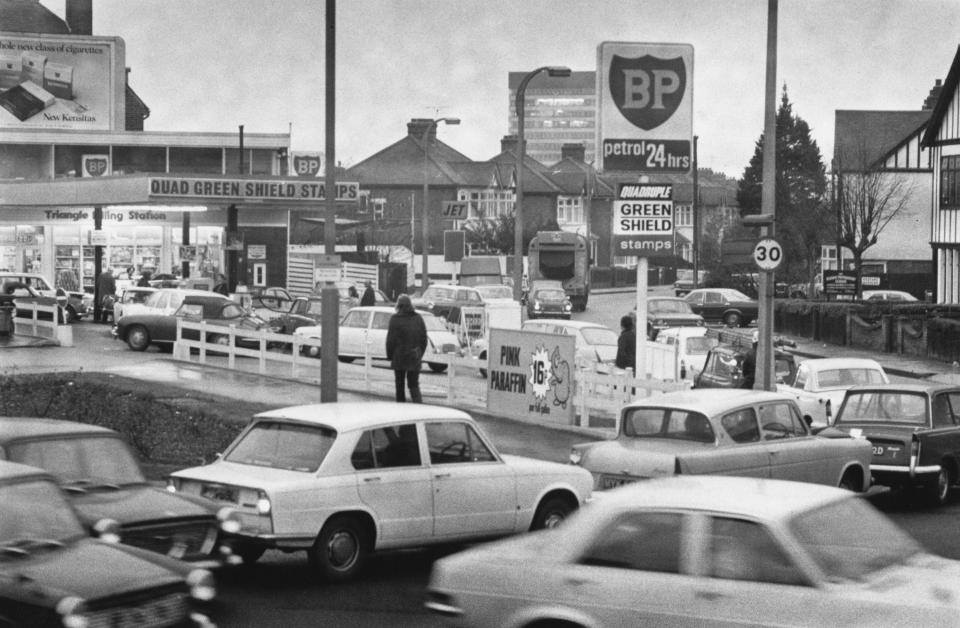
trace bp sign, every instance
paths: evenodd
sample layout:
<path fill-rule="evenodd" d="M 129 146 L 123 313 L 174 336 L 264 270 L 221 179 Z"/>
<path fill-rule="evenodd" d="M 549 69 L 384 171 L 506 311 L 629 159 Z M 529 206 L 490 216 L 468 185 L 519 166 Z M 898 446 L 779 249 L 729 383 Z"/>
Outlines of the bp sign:
<path fill-rule="evenodd" d="M 614 203 L 613 234 L 614 249 L 617 255 L 644 257 L 660 254 L 669 254 L 673 252 L 675 224 L 672 196 L 672 185 L 656 184 L 619 184 L 618 197 Z"/>
<path fill-rule="evenodd" d="M 599 169 L 604 171 L 689 172 L 692 162 L 693 47 L 688 44 L 665 44 L 605 42 L 598 47 L 597 101 L 598 105 L 598 135 L 597 140 Z"/>

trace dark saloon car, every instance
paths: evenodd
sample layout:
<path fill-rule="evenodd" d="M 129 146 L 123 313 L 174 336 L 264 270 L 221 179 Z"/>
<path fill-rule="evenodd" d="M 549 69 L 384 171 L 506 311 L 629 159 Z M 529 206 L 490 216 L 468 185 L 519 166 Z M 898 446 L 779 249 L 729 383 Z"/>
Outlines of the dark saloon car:
<path fill-rule="evenodd" d="M 692 290 L 683 298 L 690 306 L 694 313 L 701 315 L 708 322 L 719 322 L 729 327 L 744 327 L 758 318 L 758 302 L 737 290 L 726 288 L 707 288 Z"/>
<path fill-rule="evenodd" d="M 572 303 L 562 288 L 535 288 L 527 297 L 526 307 L 528 318 L 555 318 L 570 319 L 572 311 Z"/>
<path fill-rule="evenodd" d="M 684 299 L 675 297 L 647 298 L 647 315 L 646 334 L 648 340 L 655 340 L 660 330 L 673 327 L 704 327 L 704 317 L 694 313 Z"/>
<path fill-rule="evenodd" d="M 143 351 L 152 344 L 171 348 L 177 337 L 177 320 L 181 319 L 191 322 L 205 322 L 213 326 L 226 327 L 234 326 L 240 330 L 254 332 L 263 329 L 275 332 L 280 328 L 270 325 L 261 318 L 246 313 L 238 304 L 215 293 L 208 295 L 191 295 L 185 296 L 180 306 L 173 314 L 151 313 L 138 313 L 122 316 L 115 326 L 113 332 L 115 337 L 125 342 L 135 351 Z M 204 342 L 226 344 L 230 341 L 226 333 L 208 332 Z M 195 330 L 183 330 L 183 338 L 198 340 L 200 331 Z M 237 337 L 237 344 L 248 343 L 253 345 L 257 340 L 253 338 L 244 339 Z"/>
<path fill-rule="evenodd" d="M 431 285 L 418 297 L 412 299 L 413 306 L 417 309 L 427 311 L 442 319 L 448 319 L 453 309 L 458 312 L 461 307 L 482 307 L 484 303 L 482 296 L 475 288 L 463 286 L 449 285 Z"/>
<path fill-rule="evenodd" d="M 0 303 L 5 303 L 12 299 L 13 304 L 16 308 L 15 317 L 22 319 L 33 319 L 34 310 L 28 305 L 33 304 L 56 308 L 58 320 L 58 324 L 67 324 L 70 320 L 69 315 L 56 297 L 43 295 L 30 285 L 18 282 L 7 282 L 0 287 Z M 38 320 L 52 320 L 53 315 L 47 311 L 37 311 L 36 315 Z"/>
<path fill-rule="evenodd" d="M 108 542 L 112 523 L 102 521 L 103 540 L 90 538 L 54 478 L 39 469 L 0 460 L 0 626 L 14 628 L 110 627 L 117 628 L 215 626 L 205 613 L 217 594 L 211 572 L 170 558 L 129 546 Z"/>
<path fill-rule="evenodd" d="M 710 350 L 706 358 L 703 369 L 695 378 L 693 388 L 741 388 L 743 383 L 742 368 L 743 361 L 750 347 L 725 344 L 716 346 Z M 775 350 L 774 354 L 776 382 L 791 381 L 796 373 L 797 365 L 793 354 L 780 350 Z"/>
<path fill-rule="evenodd" d="M 865 436 L 873 445 L 871 471 L 876 483 L 894 488 L 904 488 L 916 491 L 934 505 L 943 505 L 949 500 L 951 486 L 957 483 L 960 476 L 960 387 L 943 384 L 878 384 L 852 387 L 847 391 L 833 426 L 854 436 Z"/>
<path fill-rule="evenodd" d="M 161 487 L 148 483 L 134 455 L 118 433 L 103 427 L 75 422 L 33 417 L 0 417 L 0 459 L 41 468 L 55 476 L 68 495 L 88 531 L 92 532 L 97 520 L 110 519 L 120 523 L 120 542 L 204 566 L 217 567 L 229 558 L 229 546 L 220 544 L 220 532 L 227 534 L 240 523 L 231 509 L 221 509 L 207 500 L 169 493 Z"/>

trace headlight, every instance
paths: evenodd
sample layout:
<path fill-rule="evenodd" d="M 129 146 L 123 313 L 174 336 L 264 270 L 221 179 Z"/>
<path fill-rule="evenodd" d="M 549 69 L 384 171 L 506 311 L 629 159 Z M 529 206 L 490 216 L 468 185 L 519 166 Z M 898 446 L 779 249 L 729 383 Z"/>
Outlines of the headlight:
<path fill-rule="evenodd" d="M 258 498 L 256 504 L 258 514 L 262 515 L 266 515 L 270 513 L 272 508 L 270 500 L 266 493 L 261 490 L 258 494 Z"/>
<path fill-rule="evenodd" d="M 173 493 L 178 492 L 180 489 L 181 483 L 180 479 L 177 478 L 167 477 L 166 490 Z"/>
<path fill-rule="evenodd" d="M 578 465 L 581 463 L 583 455 L 581 451 L 577 449 L 572 449 L 569 456 L 569 460 L 571 464 Z"/>
<path fill-rule="evenodd" d="M 114 519 L 105 518 L 101 519 L 94 523 L 93 528 L 96 537 L 105 542 L 113 544 L 119 543 L 121 539 L 120 532 L 120 524 Z"/>
<path fill-rule="evenodd" d="M 568 311 L 572 309 L 572 304 L 568 302 L 565 302 L 563 306 L 564 311 Z"/>
<path fill-rule="evenodd" d="M 541 309 L 541 305 L 539 301 L 534 301 L 534 302 L 533 306 L 535 310 L 537 310 Z"/>
<path fill-rule="evenodd" d="M 62 599 L 58 602 L 55 608 L 56 612 L 61 616 L 61 622 L 64 627 L 69 628 L 87 628 L 89 621 L 85 615 L 86 609 L 84 600 L 78 597 L 70 596 Z"/>
<path fill-rule="evenodd" d="M 654 324 L 658 326 L 662 326 L 665 325 L 665 321 L 662 319 L 659 319 L 655 320 Z"/>
<path fill-rule="evenodd" d="M 213 576 L 210 572 L 204 569 L 197 569 L 190 572 L 187 577 L 186 581 L 189 587 L 190 595 L 195 599 L 201 601 L 212 601 L 216 596 L 216 589 Z"/>
<path fill-rule="evenodd" d="M 237 512 L 232 507 L 221 507 L 217 513 L 217 517 L 221 531 L 231 534 L 239 532 L 242 526 L 240 518 Z"/>

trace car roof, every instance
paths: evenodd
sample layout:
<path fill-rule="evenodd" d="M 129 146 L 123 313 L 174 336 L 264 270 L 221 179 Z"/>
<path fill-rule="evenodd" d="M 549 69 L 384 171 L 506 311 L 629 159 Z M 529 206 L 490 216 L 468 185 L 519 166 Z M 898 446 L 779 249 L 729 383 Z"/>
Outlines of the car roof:
<path fill-rule="evenodd" d="M 609 329 L 601 324 L 585 321 L 581 321 L 561 319 L 543 318 L 538 318 L 524 321 L 523 326 L 531 325 L 539 323 L 553 324 L 561 326 L 580 329 L 587 328 L 592 328 Z"/>
<path fill-rule="evenodd" d="M 658 332 L 658 337 L 662 336 L 665 337 L 671 336 L 684 337 L 696 337 L 707 336 L 709 330 L 707 327 L 699 326 L 683 326 L 679 327 L 670 327 L 663 329 Z"/>
<path fill-rule="evenodd" d="M 383 305 L 379 306 L 356 306 L 349 309 L 347 313 L 354 311 L 366 311 L 378 313 L 388 313 L 392 314 L 397 312 L 396 307 L 392 305 Z M 416 313 L 422 316 L 436 317 L 433 313 L 421 310 L 417 310 Z"/>
<path fill-rule="evenodd" d="M 847 390 L 850 392 L 876 390 L 883 391 L 897 391 L 919 393 L 935 393 L 945 391 L 960 391 L 960 385 L 932 382 L 930 383 L 899 383 L 854 385 Z"/>
<path fill-rule="evenodd" d="M 254 418 L 280 418 L 330 427 L 340 432 L 365 429 L 371 426 L 398 421 L 408 421 L 428 419 L 463 419 L 472 420 L 471 416 L 465 412 L 448 407 L 425 404 L 403 404 L 381 401 L 371 402 L 343 402 L 312 404 L 280 408 L 257 414 Z"/>
<path fill-rule="evenodd" d="M 116 432 L 104 427 L 85 423 L 47 418 L 29 417 L 0 417 L 0 441 L 7 441 L 40 436 L 56 436 L 78 434 L 116 435 Z"/>
<path fill-rule="evenodd" d="M 835 358 L 816 358 L 804 360 L 801 365 L 806 365 L 808 369 L 815 371 L 829 370 L 843 368 L 878 368 L 882 370 L 882 366 L 876 360 L 865 358 L 857 358 L 837 357 Z"/>
<path fill-rule="evenodd" d="M 671 392 L 643 399 L 627 404 L 623 409 L 646 407 L 659 407 L 666 406 L 713 415 L 734 407 L 749 403 L 759 403 L 794 399 L 795 395 L 779 392 L 736 388 L 732 389 L 713 388 L 709 389 L 695 389 Z"/>
<path fill-rule="evenodd" d="M 591 508 L 615 509 L 640 507 L 707 511 L 751 517 L 772 521 L 781 521 L 826 504 L 856 497 L 853 493 L 835 487 L 805 482 L 731 476 L 678 475 L 647 480 L 604 491 L 602 498 L 595 501 Z"/>
<path fill-rule="evenodd" d="M 176 288 L 160 288 L 155 291 L 165 293 L 172 293 L 181 294 L 185 296 L 208 296 L 228 300 L 232 300 L 225 295 L 207 290 L 194 289 Z"/>
<path fill-rule="evenodd" d="M 4 480 L 37 477 L 53 480 L 55 479 L 47 472 L 41 469 L 34 467 L 4 460 L 0 460 L 0 481 Z"/>

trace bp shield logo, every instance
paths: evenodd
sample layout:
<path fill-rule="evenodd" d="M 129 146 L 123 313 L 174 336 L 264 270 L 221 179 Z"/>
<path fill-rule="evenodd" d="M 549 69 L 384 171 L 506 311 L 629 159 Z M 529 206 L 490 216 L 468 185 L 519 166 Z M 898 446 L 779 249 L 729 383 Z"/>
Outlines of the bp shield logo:
<path fill-rule="evenodd" d="M 319 155 L 313 154 L 309 155 L 294 155 L 292 161 L 294 172 L 298 176 L 314 176 L 319 172 L 321 164 L 321 159 Z"/>
<path fill-rule="evenodd" d="M 611 60 L 608 80 L 612 98 L 621 114 L 632 124 L 646 131 L 652 130 L 665 122 L 677 111 L 686 91 L 687 73 L 682 57 L 663 59 L 648 55 L 630 59 L 614 54 Z"/>
<path fill-rule="evenodd" d="M 83 176 L 88 177 L 97 177 L 104 176 L 108 171 L 108 157 L 104 156 L 83 156 Z"/>

